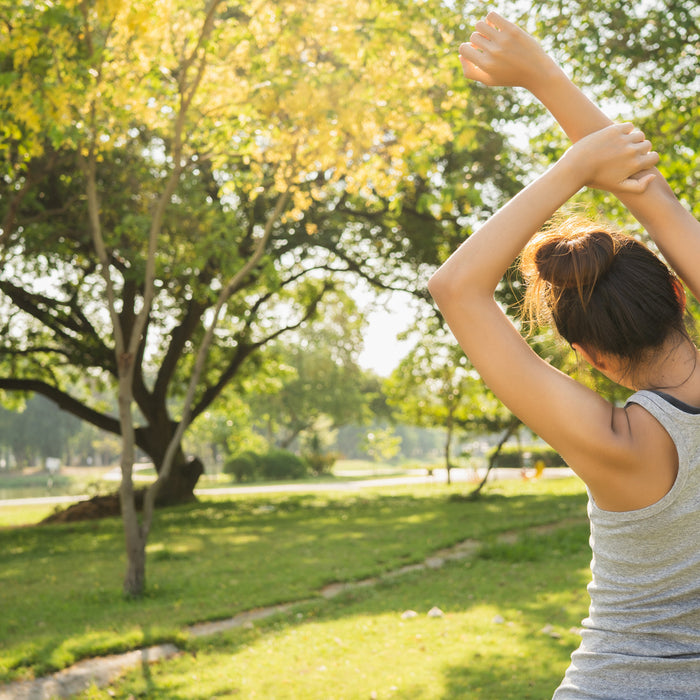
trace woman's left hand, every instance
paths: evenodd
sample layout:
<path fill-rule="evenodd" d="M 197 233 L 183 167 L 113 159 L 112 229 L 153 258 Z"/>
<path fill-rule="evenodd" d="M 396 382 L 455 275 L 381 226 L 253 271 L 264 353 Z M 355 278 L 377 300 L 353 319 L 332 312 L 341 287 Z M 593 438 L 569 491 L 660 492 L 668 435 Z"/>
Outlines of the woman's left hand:
<path fill-rule="evenodd" d="M 565 154 L 565 158 L 575 158 L 579 167 L 584 169 L 584 179 L 587 186 L 614 192 L 643 193 L 656 175 L 651 169 L 659 162 L 659 154 L 651 150 L 651 144 L 642 133 L 630 123 L 614 124 L 589 135 L 574 144 Z"/>

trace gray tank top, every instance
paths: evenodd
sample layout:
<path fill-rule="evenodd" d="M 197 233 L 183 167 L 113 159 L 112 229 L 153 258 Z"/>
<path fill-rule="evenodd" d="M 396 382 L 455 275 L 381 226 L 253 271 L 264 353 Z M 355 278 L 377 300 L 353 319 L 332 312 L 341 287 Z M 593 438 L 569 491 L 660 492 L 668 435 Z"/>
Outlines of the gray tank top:
<path fill-rule="evenodd" d="M 661 500 L 646 508 L 624 512 L 603 511 L 589 496 L 588 512 L 591 524 L 592 580 L 588 587 L 591 600 L 589 615 L 583 622 L 581 646 L 573 654 L 563 682 L 554 694 L 554 700 L 698 700 L 700 696 L 700 411 L 667 396 L 640 390 L 627 401 L 641 405 L 662 424 L 675 443 L 679 460 L 678 475 L 671 489 Z"/>

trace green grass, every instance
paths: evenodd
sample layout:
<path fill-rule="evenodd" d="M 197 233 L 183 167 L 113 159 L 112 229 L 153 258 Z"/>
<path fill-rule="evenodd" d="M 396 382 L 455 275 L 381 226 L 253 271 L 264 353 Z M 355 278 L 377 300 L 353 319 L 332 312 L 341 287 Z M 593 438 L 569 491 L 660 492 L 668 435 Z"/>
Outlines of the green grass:
<path fill-rule="evenodd" d="M 586 548 L 587 526 L 577 525 L 509 547 L 495 548 L 485 557 L 450 564 L 441 569 L 414 574 L 370 589 L 361 589 L 332 602 L 298 607 L 296 611 L 250 629 L 240 629 L 190 643 L 184 655 L 145 670 L 133 671 L 109 688 L 88 691 L 79 697 L 94 700 L 141 698 L 152 700 L 206 700 L 212 698 L 273 698 L 277 700 L 356 700 L 394 698 L 409 700 L 541 700 L 552 695 L 580 638 L 572 630 L 586 613 L 589 552 Z M 446 613 L 443 618 L 428 618 L 426 612 L 436 604 Z M 409 608 L 420 613 L 415 619 L 403 620 L 400 613 Z"/>
<path fill-rule="evenodd" d="M 554 544 L 541 535 L 511 546 L 497 544 L 498 532 L 585 516 L 585 493 L 575 479 L 537 482 L 511 481 L 490 487 L 484 499 L 471 503 L 452 497 L 466 488 L 428 485 L 346 493 L 220 497 L 185 507 L 159 511 L 149 545 L 147 596 L 137 602 L 124 599 L 120 591 L 124 566 L 121 526 L 119 520 L 0 530 L 0 640 L 0 680 L 24 678 L 62 668 L 81 658 L 169 640 L 185 644 L 183 628 L 190 623 L 231 616 L 240 611 L 282 602 L 308 600 L 330 582 L 359 580 L 420 561 L 437 550 L 470 537 L 487 543 L 479 559 L 405 577 L 323 603 L 304 604 L 294 614 L 261 626 L 187 644 L 197 659 L 188 655 L 152 669 L 153 678 L 134 675 L 117 697 L 190 698 L 226 697 L 222 683 L 240 691 L 236 697 L 312 698 L 397 697 L 471 697 L 458 689 L 498 682 L 508 668 L 527 668 L 546 685 L 560 675 L 576 638 L 565 631 L 583 617 L 588 558 L 585 526 L 557 533 Z M 264 684 L 282 676 L 270 669 L 290 666 L 289 689 L 270 695 Z M 533 633 L 549 622 L 564 630 L 561 641 Z M 448 613 L 436 621 L 423 614 L 435 604 Z M 413 621 L 401 621 L 400 612 L 408 607 L 423 613 Z M 512 695 L 476 695 L 472 697 L 536 697 L 523 687 Z M 546 673 L 535 659 L 547 650 Z M 337 691 L 341 671 L 349 690 Z M 475 669 L 482 666 L 487 678 L 478 681 Z M 496 613 L 506 618 L 503 625 L 492 624 Z M 365 681 L 350 680 L 356 668 Z M 228 669 L 216 677 L 224 658 Z M 186 685 L 197 674 L 196 688 Z"/>
<path fill-rule="evenodd" d="M 9 527 L 16 527 L 36 524 L 55 511 L 56 506 L 51 504 L 44 505 L 16 505 L 0 507 L 0 528 Z"/>

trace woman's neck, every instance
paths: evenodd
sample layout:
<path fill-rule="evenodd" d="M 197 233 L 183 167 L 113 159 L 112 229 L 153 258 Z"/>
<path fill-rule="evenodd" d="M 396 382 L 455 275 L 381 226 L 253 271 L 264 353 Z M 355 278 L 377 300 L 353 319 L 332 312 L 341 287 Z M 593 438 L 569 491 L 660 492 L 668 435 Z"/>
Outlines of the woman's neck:
<path fill-rule="evenodd" d="M 680 336 L 673 336 L 664 344 L 660 350 L 654 352 L 653 356 L 636 374 L 639 379 L 635 388 L 639 388 L 662 391 L 692 405 L 700 405 L 700 353 L 694 345 L 688 338 Z"/>

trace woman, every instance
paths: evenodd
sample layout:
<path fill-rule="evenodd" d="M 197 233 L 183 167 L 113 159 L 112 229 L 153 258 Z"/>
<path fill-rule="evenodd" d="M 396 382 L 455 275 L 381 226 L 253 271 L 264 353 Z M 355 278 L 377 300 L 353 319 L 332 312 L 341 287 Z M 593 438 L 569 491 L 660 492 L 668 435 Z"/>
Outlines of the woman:
<path fill-rule="evenodd" d="M 675 275 L 645 247 L 631 238 L 579 220 L 538 233 L 543 226 L 583 185 L 613 191 L 643 225 L 683 281 L 696 296 L 700 290 L 700 225 L 680 204 L 654 166 L 659 158 L 643 135 L 628 124 L 614 125 L 581 93 L 529 35 L 492 12 L 459 49 L 464 75 L 488 85 L 514 85 L 526 87 L 549 109 L 575 143 L 558 162 L 487 221 L 439 268 L 428 287 L 459 343 L 488 386 L 518 417 L 557 451 L 588 486 L 593 554 L 590 615 L 583 623 L 582 641 L 555 696 L 555 700 L 700 698 L 700 405 L 700 364 L 697 350 L 683 328 L 684 290 Z M 616 407 L 591 390 L 558 371 L 534 353 L 494 301 L 494 290 L 505 272 L 521 253 L 524 275 L 529 278 L 528 305 L 536 311 L 546 310 L 558 329 L 584 359 L 613 380 L 635 391 L 625 407 Z"/>

